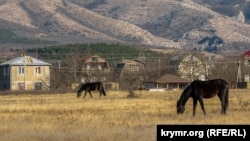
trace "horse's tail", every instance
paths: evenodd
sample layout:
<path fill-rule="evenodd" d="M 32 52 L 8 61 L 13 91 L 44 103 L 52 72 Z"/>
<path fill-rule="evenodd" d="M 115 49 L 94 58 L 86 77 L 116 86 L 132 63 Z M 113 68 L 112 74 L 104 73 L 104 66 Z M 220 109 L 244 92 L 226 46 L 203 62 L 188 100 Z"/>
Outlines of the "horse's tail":
<path fill-rule="evenodd" d="M 229 99 L 228 101 L 229 97 L 229 89 L 227 85 L 225 92 L 225 103 L 226 109 L 224 110 L 227 110 L 229 103 Z"/>
<path fill-rule="evenodd" d="M 229 100 L 229 87 L 227 82 L 225 82 L 225 87 L 223 91 L 222 89 L 222 98 L 224 98 L 220 100 L 222 100 L 222 104 L 225 105 L 221 108 L 224 108 L 222 110 L 222 114 L 226 114 L 227 109 L 228 109 L 229 102 L 228 98 Z"/>

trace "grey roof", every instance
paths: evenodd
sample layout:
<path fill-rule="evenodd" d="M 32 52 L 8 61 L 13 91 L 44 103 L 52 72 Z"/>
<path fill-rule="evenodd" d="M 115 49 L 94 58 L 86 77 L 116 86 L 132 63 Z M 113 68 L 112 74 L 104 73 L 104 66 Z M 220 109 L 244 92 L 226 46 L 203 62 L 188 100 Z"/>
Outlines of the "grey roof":
<path fill-rule="evenodd" d="M 13 66 L 18 65 L 16 66 L 31 65 L 45 66 L 49 66 L 52 65 L 48 63 L 37 59 L 29 56 L 21 56 L 19 57 L 18 57 L 14 59 L 8 61 L 1 64 L 0 65 L 0 66 L 4 66 L 8 65 Z"/>

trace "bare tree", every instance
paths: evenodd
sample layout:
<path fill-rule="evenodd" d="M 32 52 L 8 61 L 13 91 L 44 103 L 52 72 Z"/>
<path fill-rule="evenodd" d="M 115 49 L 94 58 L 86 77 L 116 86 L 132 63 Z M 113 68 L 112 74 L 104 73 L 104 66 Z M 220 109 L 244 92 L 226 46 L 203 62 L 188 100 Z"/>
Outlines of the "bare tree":
<path fill-rule="evenodd" d="M 231 87 L 235 87 L 235 86 L 237 82 L 237 73 L 238 65 L 234 58 L 227 57 L 227 60 L 221 60 L 220 62 L 216 62 L 215 61 L 214 66 L 211 70 L 211 72 L 208 77 L 209 77 L 209 79 L 221 78 L 227 80 L 227 81 L 230 85 Z"/>
<path fill-rule="evenodd" d="M 65 68 L 68 74 L 67 80 L 71 82 L 71 83 L 74 82 L 79 82 L 79 78 L 78 75 L 80 72 L 81 67 L 80 60 L 81 56 L 80 54 L 80 50 L 77 48 L 72 48 L 70 52 L 65 56 L 65 67 L 67 68 Z"/>

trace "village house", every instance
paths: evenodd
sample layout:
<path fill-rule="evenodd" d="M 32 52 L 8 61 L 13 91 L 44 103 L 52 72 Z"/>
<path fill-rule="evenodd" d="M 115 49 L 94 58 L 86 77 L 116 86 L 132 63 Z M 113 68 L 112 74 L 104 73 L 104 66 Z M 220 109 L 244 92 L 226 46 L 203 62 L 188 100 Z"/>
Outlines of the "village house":
<path fill-rule="evenodd" d="M 243 53 L 240 57 L 238 64 L 237 73 L 237 88 L 245 88 L 249 89 L 250 87 L 250 51 L 246 51 L 248 52 Z"/>
<path fill-rule="evenodd" d="M 246 65 L 250 66 L 250 51 L 248 51 L 244 53 L 243 52 L 242 56 L 244 60 L 244 65 Z"/>
<path fill-rule="evenodd" d="M 124 60 L 118 64 L 117 65 L 115 72 L 115 76 L 118 83 L 122 86 L 135 88 L 140 88 L 141 82 L 146 79 L 148 75 L 148 71 L 145 63 L 142 61 L 135 59 L 133 60 Z"/>
<path fill-rule="evenodd" d="M 103 58 L 97 55 L 90 55 L 83 57 L 80 59 L 81 69 L 80 78 L 81 76 L 81 82 L 84 83 L 89 82 L 102 81 L 100 82 L 106 81 L 107 77 L 110 72 L 110 68 L 107 61 Z"/>
<path fill-rule="evenodd" d="M 144 81 L 143 82 L 144 87 L 149 90 L 154 91 L 156 91 L 168 89 L 182 89 L 188 85 L 191 81 L 177 76 L 172 74 L 165 74 L 165 75 L 149 78 L 148 80 Z"/>
<path fill-rule="evenodd" d="M 123 61 L 117 65 L 116 72 L 116 73 L 120 79 L 127 79 L 125 78 L 130 77 L 134 75 L 139 76 L 145 77 L 148 73 L 146 66 L 146 64 L 141 61 L 137 60 L 125 60 Z"/>
<path fill-rule="evenodd" d="M 0 90 L 22 91 L 25 90 L 48 90 L 50 87 L 50 72 L 51 64 L 48 63 L 29 56 L 24 55 L 0 64 Z"/>
<path fill-rule="evenodd" d="M 242 56 L 244 60 L 244 73 L 243 71 L 244 75 L 244 82 L 250 82 L 250 51 L 248 51 L 244 53 L 243 54 Z"/>

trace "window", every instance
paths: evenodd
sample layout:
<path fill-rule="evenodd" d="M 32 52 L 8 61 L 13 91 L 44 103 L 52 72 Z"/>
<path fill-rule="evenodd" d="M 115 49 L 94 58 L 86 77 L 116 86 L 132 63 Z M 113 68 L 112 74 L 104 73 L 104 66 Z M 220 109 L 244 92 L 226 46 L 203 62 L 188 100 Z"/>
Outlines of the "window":
<path fill-rule="evenodd" d="M 42 90 L 42 83 L 40 82 L 36 82 L 35 85 L 35 90 Z"/>
<path fill-rule="evenodd" d="M 24 75 L 24 68 L 25 67 L 21 66 L 19 68 L 19 73 L 20 75 Z"/>
<path fill-rule="evenodd" d="M 98 58 L 96 57 L 92 57 L 92 62 L 97 62 L 98 60 Z"/>
<path fill-rule="evenodd" d="M 35 67 L 35 73 L 36 75 L 41 74 L 41 67 L 39 66 L 40 67 Z"/>
<path fill-rule="evenodd" d="M 132 65 L 129 65 L 129 70 L 132 71 L 139 71 L 139 66 L 134 64 L 130 64 Z"/>

